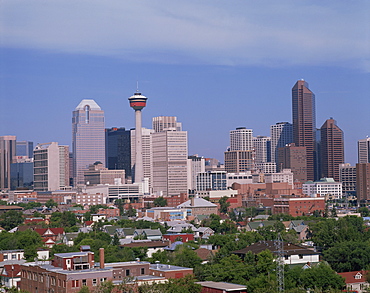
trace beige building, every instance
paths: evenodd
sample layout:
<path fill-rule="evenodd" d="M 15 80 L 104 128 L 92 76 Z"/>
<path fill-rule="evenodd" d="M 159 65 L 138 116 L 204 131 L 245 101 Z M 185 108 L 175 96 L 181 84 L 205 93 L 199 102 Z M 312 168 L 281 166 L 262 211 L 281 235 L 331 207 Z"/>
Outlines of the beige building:
<path fill-rule="evenodd" d="M 153 164 L 153 192 L 158 193 L 164 196 L 177 195 L 187 192 L 187 184 L 188 174 L 187 169 L 188 147 L 187 131 L 183 131 L 174 129 L 170 130 L 163 127 L 163 131 L 152 133 L 152 140 Z M 153 117 L 153 128 L 161 130 L 161 127 L 156 127 L 157 122 L 156 119 L 161 117 Z"/>
<path fill-rule="evenodd" d="M 59 146 L 57 142 L 51 142 L 49 143 L 45 143 L 39 144 L 35 147 L 34 152 L 34 191 L 51 191 L 58 190 L 67 186 L 69 186 L 69 146 Z"/>
<path fill-rule="evenodd" d="M 204 199 L 198 197 L 194 197 L 189 200 L 179 205 L 178 208 L 187 209 L 189 214 L 187 215 L 196 216 L 201 215 L 205 215 L 218 214 L 218 206 Z"/>
<path fill-rule="evenodd" d="M 14 156 L 16 156 L 16 136 L 6 135 L 8 136 L 0 136 L 0 190 L 3 189 L 10 189 L 10 165 L 12 162 Z"/>
<path fill-rule="evenodd" d="M 84 176 L 85 184 L 88 185 L 109 184 L 113 185 L 117 182 L 121 183 L 125 183 L 125 170 L 108 170 L 108 168 L 105 168 L 101 162 L 95 162 L 94 164 L 90 165 L 88 170 L 84 172 Z"/>

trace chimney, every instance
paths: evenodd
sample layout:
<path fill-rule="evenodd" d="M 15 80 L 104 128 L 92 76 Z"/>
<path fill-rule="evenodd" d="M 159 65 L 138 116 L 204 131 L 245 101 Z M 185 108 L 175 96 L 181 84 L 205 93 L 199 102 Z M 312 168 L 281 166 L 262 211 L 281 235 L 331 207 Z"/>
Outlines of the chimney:
<path fill-rule="evenodd" d="M 192 197 L 191 200 L 191 206 L 194 207 L 195 206 L 194 197 Z"/>
<path fill-rule="evenodd" d="M 104 269 L 105 268 L 104 253 L 104 248 L 100 248 L 99 251 L 99 255 L 100 269 Z"/>

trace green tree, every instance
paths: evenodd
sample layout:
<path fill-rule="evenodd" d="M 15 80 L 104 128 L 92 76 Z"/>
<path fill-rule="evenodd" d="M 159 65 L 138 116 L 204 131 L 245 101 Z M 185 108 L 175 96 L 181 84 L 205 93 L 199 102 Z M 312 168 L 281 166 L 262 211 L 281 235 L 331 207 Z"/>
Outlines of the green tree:
<path fill-rule="evenodd" d="M 228 197 L 226 196 L 224 196 L 219 199 L 220 209 L 220 213 L 227 214 L 229 206 L 230 206 L 230 203 L 226 200 L 228 200 Z"/>
<path fill-rule="evenodd" d="M 22 221 L 24 221 L 22 212 L 18 211 L 11 210 L 5 213 L 0 216 L 0 226 L 4 228 L 4 229 L 8 231 L 18 226 L 24 222 Z"/>
<path fill-rule="evenodd" d="M 58 202 L 57 204 L 53 199 L 49 199 L 45 204 L 45 206 L 49 208 L 56 207 L 58 206 Z"/>
<path fill-rule="evenodd" d="M 369 242 L 351 241 L 346 241 L 337 243 L 332 247 L 323 252 L 323 257 L 331 266 L 335 271 L 340 272 L 356 271 L 368 268 L 370 263 L 370 247 Z"/>
<path fill-rule="evenodd" d="M 362 214 L 360 215 L 363 217 L 369 217 L 370 215 L 370 210 L 366 207 L 361 207 L 356 211 Z"/>
<path fill-rule="evenodd" d="M 163 207 L 167 206 L 167 201 L 166 199 L 162 197 L 157 197 L 159 198 L 154 199 L 153 203 L 155 207 Z"/>
<path fill-rule="evenodd" d="M 178 245 L 175 250 L 174 255 L 173 264 L 176 265 L 184 267 L 189 267 L 193 268 L 201 264 L 202 262 L 201 258 L 198 256 L 194 250 L 186 245 Z"/>
<path fill-rule="evenodd" d="M 121 244 L 120 243 L 118 235 L 115 233 L 112 240 L 112 244 L 113 246 L 117 246 Z"/>

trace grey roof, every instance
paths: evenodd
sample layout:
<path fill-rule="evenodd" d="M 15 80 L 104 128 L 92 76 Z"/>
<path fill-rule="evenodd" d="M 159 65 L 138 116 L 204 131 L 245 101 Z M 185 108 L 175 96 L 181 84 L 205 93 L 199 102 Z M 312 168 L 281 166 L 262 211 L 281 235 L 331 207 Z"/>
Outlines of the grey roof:
<path fill-rule="evenodd" d="M 190 204 L 193 201 L 189 200 L 177 206 L 180 208 L 184 208 L 199 207 L 217 207 L 217 205 L 210 202 L 202 198 L 194 198 L 194 206 Z"/>
<path fill-rule="evenodd" d="M 192 268 L 190 268 L 177 266 L 173 265 L 161 264 L 151 264 L 150 267 L 151 270 L 165 271 L 180 270 L 187 270 Z"/>
<path fill-rule="evenodd" d="M 84 110 L 84 108 L 87 104 L 88 105 L 90 106 L 90 110 L 101 110 L 100 106 L 93 100 L 91 99 L 83 99 L 76 108 L 75 110 Z"/>
<path fill-rule="evenodd" d="M 205 281 L 203 282 L 196 282 L 196 283 L 201 285 L 202 286 L 217 289 L 223 290 L 227 292 L 237 291 L 242 290 L 246 290 L 247 288 L 245 285 L 241 285 L 237 284 L 222 282 Z"/>

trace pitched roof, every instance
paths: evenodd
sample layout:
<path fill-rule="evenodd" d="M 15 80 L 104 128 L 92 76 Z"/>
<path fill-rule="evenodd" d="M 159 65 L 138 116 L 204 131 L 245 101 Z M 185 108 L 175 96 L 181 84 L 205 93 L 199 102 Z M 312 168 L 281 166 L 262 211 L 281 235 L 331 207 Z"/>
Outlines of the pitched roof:
<path fill-rule="evenodd" d="M 192 200 L 189 200 L 177 206 L 177 207 L 181 208 L 185 208 L 202 207 L 217 207 L 217 205 L 210 202 L 204 199 L 195 197 L 197 198 L 193 198 L 194 202 L 194 205 L 192 205 Z"/>
<path fill-rule="evenodd" d="M 345 278 L 345 283 L 348 284 L 361 283 L 366 282 L 366 275 L 368 272 L 369 271 L 365 271 L 361 270 L 362 271 L 357 271 L 338 273 L 338 274 Z"/>
<path fill-rule="evenodd" d="M 7 277 L 14 278 L 18 276 L 19 278 L 21 270 L 21 266 L 18 264 L 12 264 L 10 265 L 4 265 L 1 275 L 2 276 Z"/>
<path fill-rule="evenodd" d="M 204 248 L 198 248 L 198 249 L 194 251 L 197 253 L 198 257 L 200 257 L 203 261 L 207 260 L 211 259 L 210 258 L 213 254 L 211 250 Z"/>

